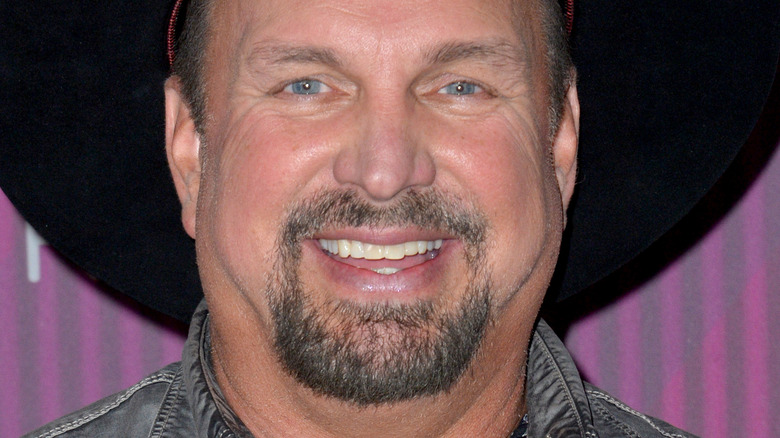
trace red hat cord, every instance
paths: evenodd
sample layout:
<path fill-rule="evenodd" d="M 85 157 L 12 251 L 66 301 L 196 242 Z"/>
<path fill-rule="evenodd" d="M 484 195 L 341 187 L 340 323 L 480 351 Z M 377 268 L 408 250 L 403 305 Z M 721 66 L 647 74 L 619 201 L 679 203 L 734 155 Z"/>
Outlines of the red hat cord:
<path fill-rule="evenodd" d="M 173 8 L 169 21 L 167 35 L 167 55 L 170 67 L 172 70 L 175 57 L 176 28 L 176 27 L 183 0 L 177 0 Z"/>
<path fill-rule="evenodd" d="M 571 34 L 573 28 L 574 10 L 574 0 L 566 0 L 566 4 L 564 13 L 566 20 L 566 30 L 568 35 L 572 35 Z"/>

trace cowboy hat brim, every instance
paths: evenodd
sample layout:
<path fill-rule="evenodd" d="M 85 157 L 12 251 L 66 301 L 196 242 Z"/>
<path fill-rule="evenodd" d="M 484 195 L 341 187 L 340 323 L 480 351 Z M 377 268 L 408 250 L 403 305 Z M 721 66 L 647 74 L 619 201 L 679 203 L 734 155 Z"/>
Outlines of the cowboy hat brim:
<path fill-rule="evenodd" d="M 88 5 L 50 1 L 0 2 L 0 133 L 0 187 L 24 217 L 54 248 L 106 284 L 157 310 L 187 322 L 202 296 L 192 242 L 180 224 L 180 208 L 168 171 L 164 149 L 163 83 L 168 73 L 165 41 L 167 24 L 173 1 L 101 2 Z M 554 290 L 560 299 L 573 295 L 622 266 L 668 230 L 704 195 L 730 163 L 749 134 L 768 93 L 776 67 L 779 41 L 780 1 L 712 2 L 701 1 L 613 2 L 576 1 L 572 45 L 579 78 L 578 87 L 582 111 L 578 183 Z"/>

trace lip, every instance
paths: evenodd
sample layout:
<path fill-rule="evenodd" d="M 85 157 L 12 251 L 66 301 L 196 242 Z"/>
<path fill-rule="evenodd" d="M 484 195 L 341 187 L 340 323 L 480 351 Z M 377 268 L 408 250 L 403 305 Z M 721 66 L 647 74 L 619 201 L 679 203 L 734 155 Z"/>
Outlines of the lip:
<path fill-rule="evenodd" d="M 303 242 L 302 248 L 304 253 L 302 267 L 314 275 L 320 274 L 323 288 L 333 294 L 333 298 L 359 302 L 404 301 L 427 300 L 432 299 L 440 293 L 444 278 L 446 268 L 460 245 L 459 241 L 452 239 L 444 239 L 442 246 L 434 257 L 390 275 L 379 274 L 369 269 L 342 262 L 321 248 L 317 239 L 310 239 Z M 410 234 L 406 232 L 392 233 L 382 233 L 382 239 L 370 239 L 366 232 L 342 233 L 329 232 L 316 238 L 346 238 L 379 244 L 391 245 L 408 240 L 434 240 L 443 236 L 439 233 L 431 233 L 425 237 L 419 233 Z M 388 266 L 399 266 L 399 261 L 386 260 L 382 263 Z M 313 263 L 307 264 L 310 259 Z"/>
<path fill-rule="evenodd" d="M 380 229 L 363 228 L 359 229 L 336 229 L 318 233 L 313 238 L 313 240 L 324 239 L 332 240 L 341 239 L 355 240 L 363 242 L 384 245 L 390 245 L 402 243 L 409 241 L 428 240 L 433 241 L 438 239 L 447 240 L 455 240 L 454 236 L 443 232 L 411 228 L 386 228 Z"/>

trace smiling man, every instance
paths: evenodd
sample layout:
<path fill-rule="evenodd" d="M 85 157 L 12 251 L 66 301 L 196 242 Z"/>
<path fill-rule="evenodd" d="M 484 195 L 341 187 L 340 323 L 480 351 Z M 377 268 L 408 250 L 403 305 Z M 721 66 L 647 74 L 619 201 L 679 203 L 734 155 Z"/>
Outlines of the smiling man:
<path fill-rule="evenodd" d="M 527 345 L 558 255 L 566 207 L 574 186 L 578 104 L 573 82 L 555 85 L 568 91 L 552 103 L 549 65 L 539 3 L 464 1 L 219 2 L 204 7 L 210 35 L 195 77 L 173 76 L 166 85 L 167 143 L 170 164 L 183 209 L 184 228 L 195 239 L 206 300 L 214 377 L 229 406 L 253 434 L 260 436 L 509 436 L 526 412 L 524 381 Z M 181 74 L 191 74 L 186 53 L 174 64 Z"/>
<path fill-rule="evenodd" d="M 580 109 L 574 70 L 568 53 L 564 16 L 555 0 L 191 0 L 180 37 L 170 34 L 174 72 L 165 83 L 165 141 L 169 167 L 180 203 L 183 228 L 195 242 L 198 272 L 205 297 L 193 316 L 182 362 L 170 365 L 129 389 L 33 432 L 32 436 L 319 437 L 547 437 L 688 436 L 669 425 L 641 414 L 582 381 L 569 355 L 538 313 L 554 273 L 576 180 Z M 175 281 L 177 292 L 159 299 L 175 303 L 186 290 L 186 276 L 153 258 L 155 251 L 126 251 L 143 254 L 140 266 L 129 266 L 133 280 L 159 268 Z M 110 249 L 131 247 L 138 241 L 164 246 L 161 228 L 155 224 Z M 122 160 L 118 183 L 99 183 L 116 190 L 125 189 L 124 168 L 154 159 Z M 657 230 L 621 257 L 620 265 L 659 235 Z M 138 202 L 135 194 L 113 211 L 131 216 Z M 190 253 L 163 249 L 172 265 Z M 672 224 L 686 207 L 668 205 Z M 94 274 L 112 284 L 127 284 L 104 272 Z M 618 233 L 591 227 L 606 240 Z M 688 175 L 696 168 L 678 159 Z M 106 190 L 76 190 L 96 196 Z M 146 83 L 129 96 L 144 95 Z M 727 150 L 706 142 L 706 150 Z M 4 182 L 10 199 L 18 197 Z M 142 217 L 159 214 L 151 208 Z"/>

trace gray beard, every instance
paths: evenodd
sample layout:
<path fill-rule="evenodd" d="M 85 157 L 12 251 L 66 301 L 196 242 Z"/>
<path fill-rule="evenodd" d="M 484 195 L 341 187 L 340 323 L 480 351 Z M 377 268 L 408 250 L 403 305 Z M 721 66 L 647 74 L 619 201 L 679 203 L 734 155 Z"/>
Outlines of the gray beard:
<path fill-rule="evenodd" d="M 282 364 L 293 377 L 316 393 L 361 405 L 391 403 L 446 392 L 457 382 L 478 351 L 491 314 L 490 276 L 484 270 L 484 241 L 486 222 L 474 209 L 465 209 L 455 200 L 449 200 L 435 191 L 420 192 L 410 191 L 391 207 L 379 208 L 365 202 L 352 191 L 323 192 L 292 209 L 279 238 L 275 273 L 266 290 L 275 329 L 275 347 Z M 438 230 L 454 235 L 463 242 L 469 271 L 469 286 L 462 299 L 448 309 L 428 301 L 405 304 L 378 303 L 366 305 L 349 302 L 332 302 L 319 306 L 314 304 L 309 291 L 305 290 L 299 277 L 301 242 L 323 229 L 341 226 L 361 227 L 410 226 Z"/>

